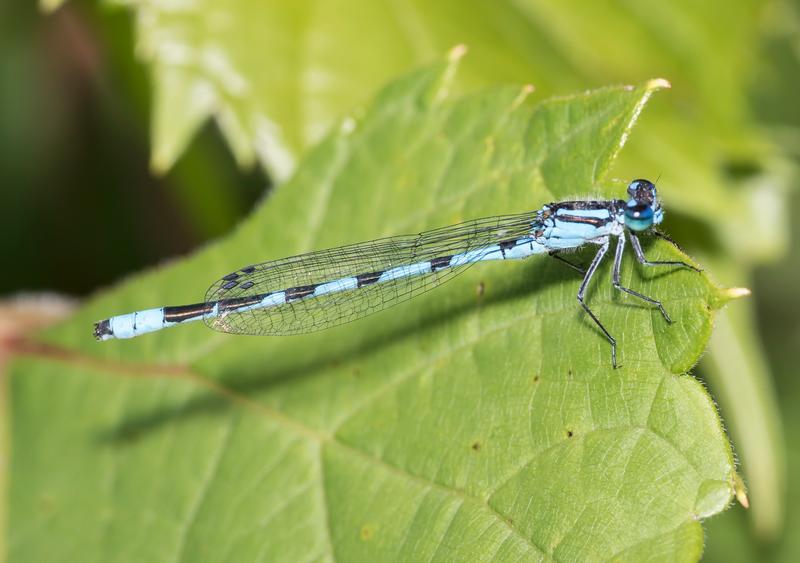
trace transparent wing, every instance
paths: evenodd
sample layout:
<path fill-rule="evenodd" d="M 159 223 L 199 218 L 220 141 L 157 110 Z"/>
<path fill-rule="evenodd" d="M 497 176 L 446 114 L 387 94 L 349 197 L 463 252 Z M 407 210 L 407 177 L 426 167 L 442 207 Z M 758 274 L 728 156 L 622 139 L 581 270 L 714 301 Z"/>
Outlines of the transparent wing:
<path fill-rule="evenodd" d="M 314 296 L 313 289 L 317 285 L 360 276 L 368 282 L 388 270 L 489 247 L 500 242 L 518 239 L 530 234 L 535 212 L 518 215 L 502 216 L 475 220 L 414 235 L 392 237 L 359 244 L 319 251 L 245 267 L 222 278 L 211 286 L 206 295 L 206 302 L 239 303 L 254 302 L 266 295 L 288 290 L 296 295 L 306 295 L 279 305 L 244 310 L 233 307 L 220 307 L 219 317 L 205 317 L 206 324 L 217 331 L 242 334 L 282 335 L 312 332 L 353 321 L 407 300 L 435 287 L 464 271 L 471 263 L 445 268 L 428 273 L 375 283 L 367 283 L 353 289 Z"/>

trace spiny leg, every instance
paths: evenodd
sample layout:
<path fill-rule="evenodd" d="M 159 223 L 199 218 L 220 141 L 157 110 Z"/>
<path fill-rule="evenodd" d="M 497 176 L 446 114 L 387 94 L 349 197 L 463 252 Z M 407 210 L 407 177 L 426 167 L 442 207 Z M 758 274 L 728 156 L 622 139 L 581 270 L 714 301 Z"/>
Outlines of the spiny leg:
<path fill-rule="evenodd" d="M 628 233 L 631 238 L 631 242 L 638 261 L 645 266 L 678 266 L 691 269 L 697 272 L 701 272 L 702 270 L 683 261 L 648 261 L 644 254 L 641 244 L 638 238 L 634 233 L 629 231 Z M 658 236 L 660 236 L 666 240 L 673 242 L 665 235 L 656 232 Z"/>
<path fill-rule="evenodd" d="M 559 250 L 553 250 L 549 252 L 548 251 L 548 255 L 564 263 L 573 269 L 577 271 L 583 275 L 587 272 L 585 269 L 562 257 Z"/>
<path fill-rule="evenodd" d="M 668 323 L 672 322 L 669 316 L 665 310 L 661 302 L 629 288 L 622 286 L 620 282 L 620 275 L 621 263 L 624 252 L 625 242 L 625 234 L 623 233 L 618 236 L 613 268 L 612 281 L 614 287 L 619 290 L 657 306 Z"/>
<path fill-rule="evenodd" d="M 616 341 L 584 301 L 585 293 L 588 286 L 599 265 L 609 249 L 609 239 L 606 238 L 601 247 L 593 259 L 586 272 L 577 294 L 577 298 L 582 307 L 601 330 L 611 345 L 612 364 L 613 368 L 617 369 L 616 354 Z"/>
<path fill-rule="evenodd" d="M 648 231 L 655 236 L 664 240 L 665 240 L 674 246 L 680 251 L 684 252 L 683 247 L 678 244 L 672 237 L 654 228 Z"/>

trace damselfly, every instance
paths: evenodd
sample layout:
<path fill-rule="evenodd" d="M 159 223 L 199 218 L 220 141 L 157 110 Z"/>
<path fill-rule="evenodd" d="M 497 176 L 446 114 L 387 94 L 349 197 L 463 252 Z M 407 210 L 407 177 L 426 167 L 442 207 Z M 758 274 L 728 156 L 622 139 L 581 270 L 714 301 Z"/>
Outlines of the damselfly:
<path fill-rule="evenodd" d="M 534 212 L 479 219 L 414 235 L 393 237 L 320 251 L 244 267 L 221 278 L 210 287 L 202 304 L 154 308 L 109 318 L 95 323 L 94 334 L 97 339 L 128 338 L 199 319 L 215 330 L 240 334 L 283 335 L 313 332 L 356 320 L 414 297 L 443 283 L 477 262 L 526 258 L 536 254 L 550 254 L 584 273 L 577 295 L 579 303 L 611 345 L 612 366 L 616 367 L 616 341 L 584 300 L 587 288 L 610 247 L 612 236 L 617 239 L 611 280 L 615 288 L 657 307 L 667 322 L 672 322 L 660 301 L 621 285 L 620 266 L 628 237 L 638 260 L 644 266 L 678 266 L 700 271 L 695 267 L 682 261 L 647 261 L 636 233 L 650 231 L 664 219 L 654 183 L 640 179 L 628 184 L 628 200 L 568 201 L 549 204 Z M 599 245 L 599 249 L 585 271 L 558 255 L 563 251 L 576 249 L 587 244 Z"/>

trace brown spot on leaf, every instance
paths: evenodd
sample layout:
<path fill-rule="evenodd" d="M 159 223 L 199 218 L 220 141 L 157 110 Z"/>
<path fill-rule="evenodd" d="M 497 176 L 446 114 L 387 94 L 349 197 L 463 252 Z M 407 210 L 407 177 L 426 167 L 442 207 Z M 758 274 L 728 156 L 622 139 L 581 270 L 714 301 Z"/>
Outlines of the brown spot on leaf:
<path fill-rule="evenodd" d="M 374 535 L 374 530 L 370 524 L 366 524 L 361 527 L 360 532 L 360 537 L 362 541 L 367 541 L 371 540 Z"/>

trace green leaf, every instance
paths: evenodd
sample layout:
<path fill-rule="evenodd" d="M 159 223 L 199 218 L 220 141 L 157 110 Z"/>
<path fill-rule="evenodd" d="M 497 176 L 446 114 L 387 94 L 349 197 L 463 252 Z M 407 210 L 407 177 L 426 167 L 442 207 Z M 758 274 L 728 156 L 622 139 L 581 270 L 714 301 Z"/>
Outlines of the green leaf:
<path fill-rule="evenodd" d="M 786 77 L 795 76 L 796 57 L 763 48 L 762 41 L 777 32 L 792 37 L 795 15 L 784 3 L 675 0 L 668 2 L 586 2 L 578 0 L 387 2 L 344 0 L 334 3 L 201 1 L 181 5 L 159 0 L 127 3 L 135 12 L 141 54 L 154 73 L 154 165 L 163 171 L 179 156 L 204 115 L 214 114 L 240 162 L 247 164 L 257 159 L 279 180 L 287 176 L 299 153 L 319 138 L 342 113 L 363 102 L 380 83 L 458 43 L 467 44 L 473 54 L 459 80 L 460 85 L 530 82 L 545 96 L 611 83 L 639 83 L 654 75 L 663 75 L 676 85 L 675 94 L 654 104 L 636 141 L 615 166 L 621 177 L 656 177 L 672 217 L 671 228 L 691 250 L 729 261 L 732 255 L 743 269 L 781 256 L 789 245 L 790 219 L 787 197 L 795 173 L 780 153 L 796 153 L 796 135 L 784 127 L 794 114 L 780 115 L 786 101 L 764 99 L 764 88 L 793 94 Z M 753 486 L 758 506 L 776 505 L 771 518 L 779 529 L 781 468 L 773 465 L 775 471 L 754 473 L 761 482 Z M 734 390 L 742 378 L 752 387 L 763 386 L 759 373 L 748 367 L 736 377 L 726 370 L 718 381 Z M 782 126 L 777 142 L 771 142 L 755 113 L 768 114 Z M 726 418 L 732 427 L 746 427 L 750 422 L 734 407 Z M 762 464 L 762 459 L 748 459 L 747 452 L 758 451 L 763 441 L 741 447 L 743 464 Z M 760 104 L 748 99 L 760 90 Z M 741 286 L 747 279 L 723 280 Z M 753 209 L 759 210 L 760 221 L 752 221 Z M 751 433 L 742 431 L 741 440 L 750 440 Z M 748 347 L 727 339 L 728 346 Z"/>
<path fill-rule="evenodd" d="M 657 104 L 638 142 L 619 165 L 629 175 L 663 176 L 661 185 L 670 208 L 712 228 L 720 245 L 750 262 L 777 256 L 787 246 L 788 218 L 782 204 L 789 178 L 764 133 L 753 125 L 746 95 L 758 57 L 753 47 L 767 5 L 756 0 L 697 2 L 690 0 L 642 3 L 521 0 L 486 3 L 451 0 L 401 3 L 349 0 L 332 3 L 199 1 L 179 4 L 159 0 L 126 2 L 136 15 L 139 54 L 151 67 L 154 88 L 153 167 L 161 172 L 170 168 L 206 117 L 214 116 L 238 161 L 247 166 L 258 160 L 280 181 L 288 177 L 302 151 L 322 137 L 334 121 L 366 99 L 380 84 L 418 64 L 426 63 L 456 44 L 465 43 L 473 53 L 459 82 L 468 86 L 528 81 L 547 96 L 610 83 L 638 83 L 659 74 L 678 85 L 674 96 Z M 740 225 L 749 219 L 754 201 L 776 201 L 760 207 L 766 219 L 751 226 L 759 232 L 745 232 Z M 747 170 L 745 176 L 730 171 Z"/>
<path fill-rule="evenodd" d="M 763 362 L 759 346 L 760 329 L 755 314 L 755 302 L 749 300 L 737 307 L 721 311 L 716 320 L 709 351 L 704 360 L 702 373 L 728 420 L 734 420 L 738 423 L 729 429 L 740 458 L 749 462 L 741 467 L 752 502 L 747 515 L 751 522 L 751 531 L 758 540 L 767 543 L 775 541 L 780 534 L 787 505 L 787 475 L 785 441 L 780 420 L 780 410 L 767 367 Z M 710 258 L 704 263 L 724 279 L 747 278 L 746 272 L 740 272 L 741 266 L 724 260 Z M 791 313 L 784 304 L 780 306 L 790 318 Z M 778 296 L 770 295 L 770 299 L 778 300 Z M 765 292 L 756 290 L 764 298 Z M 769 341 L 769 335 L 765 335 L 765 341 Z"/>
<path fill-rule="evenodd" d="M 455 60 L 404 77 L 385 88 L 361 118 L 346 118 L 302 163 L 295 176 L 230 237 L 176 264 L 140 276 L 89 302 L 70 322 L 44 335 L 38 357 L 15 362 L 12 372 L 10 555 L 11 561 L 344 560 L 499 560 L 698 559 L 703 541 L 700 520 L 723 510 L 730 501 L 736 476 L 731 452 L 710 398 L 698 382 L 684 373 L 696 362 L 709 337 L 713 313 L 730 295 L 692 271 L 646 272 L 627 256 L 622 283 L 662 299 L 676 323 L 611 289 L 608 264 L 601 268 L 588 300 L 619 341 L 621 369 L 611 369 L 608 345 L 574 301 L 580 276 L 548 258 L 475 267 L 442 288 L 391 310 L 325 332 L 289 338 L 240 338 L 189 325 L 133 340 L 99 344 L 90 340 L 91 321 L 110 314 L 193 299 L 217 276 L 252 262 L 340 244 L 445 225 L 468 218 L 527 210 L 576 194 L 622 195 L 625 184 L 608 179 L 609 169 L 651 93 L 665 83 L 655 80 L 636 88 L 614 87 L 534 104 L 526 87 L 495 88 L 459 98 L 447 95 Z M 675 248 L 659 240 L 645 247 L 652 259 L 684 258 Z"/>
<path fill-rule="evenodd" d="M 390 3 L 349 0 L 334 5 L 301 3 L 236 3 L 206 0 L 178 6 L 163 1 L 129 3 L 138 16 L 139 52 L 153 67 L 156 84 L 157 121 L 157 143 L 165 142 L 165 155 L 176 156 L 169 139 L 196 128 L 197 107 L 235 124 L 225 130 L 241 158 L 252 158 L 262 134 L 295 155 L 324 133 L 329 125 L 358 101 L 365 101 L 374 88 L 418 60 L 429 60 L 454 44 L 465 42 L 477 55 L 467 68 L 466 82 L 529 79 L 548 92 L 646 76 L 655 69 L 682 79 L 682 97 L 698 98 L 711 112 L 700 116 L 713 129 L 740 119 L 744 111 L 743 88 L 754 54 L 742 38 L 755 35 L 758 3 L 750 0 L 721 11 L 722 1 L 701 6 L 691 2 L 676 2 L 658 8 L 607 3 L 589 8 L 579 2 L 496 2 L 491 6 L 453 1 L 399 6 Z M 676 41 L 692 53 L 690 59 L 676 47 Z M 278 157 L 263 153 L 268 162 Z M 273 122 L 273 129 L 259 127 Z"/>

